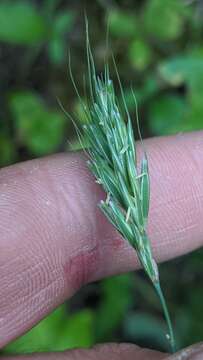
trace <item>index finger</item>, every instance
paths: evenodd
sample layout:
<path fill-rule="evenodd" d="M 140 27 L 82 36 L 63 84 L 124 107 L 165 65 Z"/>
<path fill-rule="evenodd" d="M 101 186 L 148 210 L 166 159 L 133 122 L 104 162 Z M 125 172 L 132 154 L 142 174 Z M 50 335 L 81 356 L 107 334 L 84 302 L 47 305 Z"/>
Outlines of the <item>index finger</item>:
<path fill-rule="evenodd" d="M 83 284 L 106 276 L 134 269 L 139 265 L 134 250 L 118 234 L 111 226 L 97 207 L 97 203 L 104 195 L 100 187 L 94 180 L 86 166 L 86 158 L 78 152 L 77 154 L 63 154 L 26 162 L 1 170 L 0 175 L 0 294 L 0 347 L 26 331 L 64 300 L 69 297 Z M 154 254 L 157 260 L 165 260 L 192 250 L 201 245 L 203 241 L 203 227 L 202 223 L 203 209 L 203 151 L 202 132 L 163 138 L 146 139 L 146 147 L 148 152 L 151 180 L 151 202 L 148 231 L 153 247 Z"/>

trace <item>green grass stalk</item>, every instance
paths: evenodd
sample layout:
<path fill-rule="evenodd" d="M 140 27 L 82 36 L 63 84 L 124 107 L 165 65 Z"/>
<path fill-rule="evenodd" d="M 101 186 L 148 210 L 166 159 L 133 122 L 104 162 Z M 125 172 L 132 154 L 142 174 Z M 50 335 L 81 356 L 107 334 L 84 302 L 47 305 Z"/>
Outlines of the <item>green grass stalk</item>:
<path fill-rule="evenodd" d="M 123 237 L 134 248 L 143 267 L 146 273 L 152 282 L 160 300 L 168 327 L 169 333 L 167 337 L 171 345 L 172 352 L 175 352 L 175 343 L 172 325 L 164 297 L 160 285 L 158 268 L 153 256 L 149 239 L 147 235 L 147 227 L 150 199 L 150 180 L 147 154 L 141 138 L 143 153 L 140 168 L 137 164 L 137 159 L 134 135 L 131 118 L 126 105 L 125 98 L 118 72 L 114 61 L 115 68 L 117 75 L 123 99 L 125 114 L 122 113 L 115 92 L 113 83 L 110 78 L 109 67 L 107 63 L 105 66 L 104 75 L 97 76 L 88 36 L 88 26 L 86 26 L 87 61 L 88 65 L 88 81 L 90 89 L 90 97 L 88 105 L 84 104 L 79 94 L 70 68 L 70 73 L 73 84 L 84 110 L 86 118 L 88 119 L 87 124 L 83 126 L 83 131 L 82 135 L 87 139 L 89 146 L 86 150 L 89 158 L 88 163 L 89 168 L 94 175 L 97 183 L 101 184 L 106 194 L 106 200 L 102 200 L 99 204 L 100 209 L 112 224 Z M 138 130 L 140 135 L 138 116 L 137 114 Z M 77 127 L 77 131 L 79 138 L 81 137 Z"/>

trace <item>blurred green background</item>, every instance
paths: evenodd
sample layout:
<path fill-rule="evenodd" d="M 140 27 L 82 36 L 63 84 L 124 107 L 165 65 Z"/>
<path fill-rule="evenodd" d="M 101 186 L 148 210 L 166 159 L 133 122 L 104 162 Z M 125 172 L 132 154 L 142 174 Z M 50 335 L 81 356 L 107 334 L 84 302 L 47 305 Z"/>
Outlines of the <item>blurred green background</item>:
<path fill-rule="evenodd" d="M 172 134 L 194 130 L 203 129 L 203 1 L 181 0 L 128 0 L 112 1 L 108 0 L 88 1 L 36 0 L 0 0 L 0 165 L 5 166 L 20 161 L 79 147 L 73 126 L 60 107 L 59 100 L 68 112 L 75 115 L 79 125 L 86 121 L 72 86 L 68 72 L 68 49 L 71 48 L 72 68 L 80 93 L 83 93 L 86 64 L 85 58 L 84 13 L 85 8 L 89 21 L 91 42 L 98 72 L 102 71 L 104 58 L 111 59 L 111 51 L 114 53 L 123 85 L 126 99 L 133 118 L 135 118 L 135 108 L 131 93 L 131 86 L 133 86 L 139 105 L 141 130 L 143 137 Z M 157 297 L 141 272 L 111 278 L 86 286 L 68 302 L 60 307 L 24 336 L 6 347 L 2 352 L 7 353 L 61 350 L 78 346 L 90 346 L 96 342 L 111 341 L 132 341 L 144 346 L 168 351 L 168 344 L 165 338 L 165 326 Z M 175 327 L 178 346 L 182 347 L 203 339 L 203 298 L 202 275 L 203 251 L 199 251 L 168 263 L 161 265 L 161 279 Z M 105 35 L 109 23 L 110 51 L 106 50 Z M 115 79 L 115 71 L 111 75 Z"/>

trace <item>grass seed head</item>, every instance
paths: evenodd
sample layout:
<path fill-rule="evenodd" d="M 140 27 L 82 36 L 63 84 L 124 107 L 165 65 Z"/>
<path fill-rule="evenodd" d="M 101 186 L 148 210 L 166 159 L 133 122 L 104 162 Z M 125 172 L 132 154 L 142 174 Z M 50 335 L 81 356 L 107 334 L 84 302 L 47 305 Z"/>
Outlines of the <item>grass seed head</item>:
<path fill-rule="evenodd" d="M 145 153 L 141 162 L 141 171 L 138 170 L 135 143 L 131 119 L 128 112 L 125 120 L 120 110 L 115 93 L 112 80 L 110 79 L 108 66 L 105 67 L 105 76 L 97 76 L 94 66 L 91 53 L 89 48 L 88 54 L 89 60 L 89 75 L 91 90 L 91 103 L 89 107 L 89 121 L 83 128 L 84 133 L 90 145 L 88 150 L 90 157 L 88 165 L 95 177 L 97 182 L 101 184 L 107 195 L 106 201 L 99 204 L 100 208 L 108 219 L 127 241 L 134 247 L 145 270 L 153 281 L 157 276 L 157 268 L 155 267 L 149 240 L 146 234 L 146 227 L 148 218 L 150 190 L 148 163 Z"/>
<path fill-rule="evenodd" d="M 88 121 L 83 127 L 83 134 L 89 144 L 87 151 L 89 159 L 88 166 L 96 178 L 96 182 L 102 186 L 106 194 L 106 200 L 99 203 L 99 207 L 104 214 L 126 241 L 128 241 L 136 251 L 141 264 L 152 282 L 160 299 L 168 326 L 169 332 L 169 340 L 173 351 L 175 347 L 173 331 L 165 300 L 160 285 L 158 267 L 153 257 L 150 242 L 146 230 L 149 210 L 150 198 L 150 182 L 147 156 L 141 139 L 144 154 L 141 162 L 140 171 L 137 163 L 136 148 L 131 119 L 128 111 L 121 83 L 116 65 L 113 59 L 118 78 L 125 110 L 125 117 L 121 112 L 114 89 L 114 85 L 110 77 L 108 64 L 105 66 L 104 75 L 97 76 L 88 36 L 88 23 L 86 23 L 86 38 L 87 50 L 88 78 L 90 89 L 90 98 L 89 105 L 83 104 L 79 94 L 70 68 L 70 74 L 74 87 L 83 107 L 85 115 Z M 136 107 L 137 121 L 138 122 L 138 116 L 136 100 L 133 93 Z M 140 132 L 138 124 L 138 132 L 141 138 Z M 80 135 L 77 128 L 77 133 Z"/>

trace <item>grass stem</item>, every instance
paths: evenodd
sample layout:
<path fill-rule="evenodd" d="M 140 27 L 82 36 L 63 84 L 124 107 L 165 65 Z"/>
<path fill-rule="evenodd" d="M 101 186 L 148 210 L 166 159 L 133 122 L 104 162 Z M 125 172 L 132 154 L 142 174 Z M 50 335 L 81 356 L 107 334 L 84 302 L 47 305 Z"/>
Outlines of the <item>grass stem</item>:
<path fill-rule="evenodd" d="M 168 328 L 169 334 L 167 334 L 167 339 L 168 337 L 171 346 L 172 352 L 173 353 L 175 353 L 176 349 L 176 347 L 174 335 L 173 329 L 170 317 L 166 303 L 162 290 L 160 284 L 160 282 L 155 282 L 153 284 L 155 288 L 162 306 L 164 314 Z"/>

